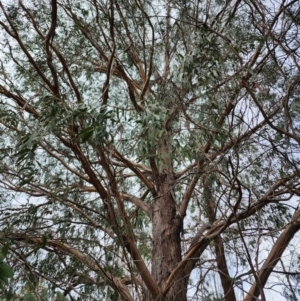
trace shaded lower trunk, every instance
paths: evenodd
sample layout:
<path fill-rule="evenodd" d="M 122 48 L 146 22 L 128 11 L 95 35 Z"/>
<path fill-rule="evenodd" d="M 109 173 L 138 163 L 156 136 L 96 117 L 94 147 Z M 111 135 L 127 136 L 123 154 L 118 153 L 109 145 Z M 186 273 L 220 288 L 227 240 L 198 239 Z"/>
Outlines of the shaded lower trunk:
<path fill-rule="evenodd" d="M 153 225 L 152 234 L 153 238 L 152 261 L 152 274 L 160 289 L 163 290 L 165 283 L 173 269 L 181 260 L 181 244 L 180 237 L 182 229 L 182 220 L 176 211 L 176 203 L 172 195 L 168 181 L 166 181 L 166 176 L 162 176 L 162 181 L 158 187 L 158 196 L 153 204 L 152 211 L 152 219 Z M 187 285 L 187 279 L 185 278 L 176 279 L 168 291 L 164 300 L 185 301 L 186 299 Z"/>

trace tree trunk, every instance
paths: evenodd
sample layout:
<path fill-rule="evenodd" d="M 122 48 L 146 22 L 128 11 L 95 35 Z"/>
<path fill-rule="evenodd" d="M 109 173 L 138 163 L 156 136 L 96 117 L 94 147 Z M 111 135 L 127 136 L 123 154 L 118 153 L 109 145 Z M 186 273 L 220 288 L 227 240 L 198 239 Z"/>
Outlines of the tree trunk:
<path fill-rule="evenodd" d="M 181 241 L 180 237 L 183 225 L 182 219 L 177 211 L 174 190 L 173 191 L 174 180 L 173 169 L 171 157 L 171 145 L 168 138 L 168 132 L 158 142 L 158 151 L 160 162 L 159 169 L 153 159 L 151 165 L 155 180 L 157 190 L 157 194 L 152 206 L 152 222 L 153 226 L 152 231 L 153 246 L 152 251 L 152 274 L 160 289 L 163 290 L 165 283 L 172 271 L 181 260 Z M 175 279 L 174 283 L 166 293 L 165 300 L 186 301 L 187 285 L 187 279 L 180 277 Z"/>
<path fill-rule="evenodd" d="M 181 260 L 181 247 L 180 236 L 182 228 L 182 219 L 176 212 L 176 203 L 173 197 L 165 176 L 164 183 L 158 191 L 158 196 L 153 205 L 152 219 L 153 221 L 153 228 L 152 232 L 153 238 L 152 261 L 152 274 L 160 289 L 163 290 L 166 281 L 172 271 Z M 185 301 L 186 299 L 187 285 L 187 279 L 181 279 L 183 278 L 174 280 L 174 285 L 172 285 L 167 293 L 166 300 L 172 300 Z"/>

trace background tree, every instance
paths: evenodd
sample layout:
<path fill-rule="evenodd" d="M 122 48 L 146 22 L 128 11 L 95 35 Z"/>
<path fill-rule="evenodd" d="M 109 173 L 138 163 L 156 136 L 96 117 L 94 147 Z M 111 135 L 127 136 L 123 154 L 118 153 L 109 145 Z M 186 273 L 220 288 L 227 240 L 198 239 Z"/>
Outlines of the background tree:
<path fill-rule="evenodd" d="M 21 1 L 11 4 L 0 0 L 1 56 L 0 86 L 1 216 L 1 244 L 10 244 L 9 264 L 13 266 L 15 277 L 1 294 L 8 300 L 26 292 L 39 301 L 45 288 L 48 300 L 63 298 L 71 300 L 205 300 L 266 300 L 265 294 L 277 275 L 284 276 L 284 285 L 278 289 L 289 298 L 296 298 L 297 291 L 292 290 L 298 278 L 297 269 L 299 253 L 292 239 L 300 227 L 300 214 L 298 210 L 299 182 L 300 41 L 298 32 L 300 24 L 299 1 L 289 0 L 263 2 L 255 0 L 199 1 L 88 0 L 84 1 Z"/>

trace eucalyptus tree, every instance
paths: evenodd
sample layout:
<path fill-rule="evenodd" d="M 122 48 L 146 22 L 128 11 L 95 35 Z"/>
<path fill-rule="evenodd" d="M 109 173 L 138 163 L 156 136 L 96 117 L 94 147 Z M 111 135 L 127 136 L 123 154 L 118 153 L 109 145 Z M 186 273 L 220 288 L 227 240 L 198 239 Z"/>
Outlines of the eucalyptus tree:
<path fill-rule="evenodd" d="M 296 284 L 299 253 L 292 239 L 300 227 L 300 213 L 297 208 L 300 185 L 299 174 L 300 48 L 299 31 L 300 23 L 299 0 L 257 1 L 252 0 L 162 1 L 132 0 L 32 1 L 0 2 L 1 54 L 0 89 L 1 169 L 1 232 L 0 243 L 10 248 L 8 262 L 14 271 L 14 277 L 2 292 L 0 297 L 17 298 L 24 290 L 37 300 L 42 300 L 46 288 L 49 301 L 58 294 L 68 300 L 231 300 L 264 300 L 277 277 L 282 277 L 284 293 L 291 298 L 297 298 Z"/>

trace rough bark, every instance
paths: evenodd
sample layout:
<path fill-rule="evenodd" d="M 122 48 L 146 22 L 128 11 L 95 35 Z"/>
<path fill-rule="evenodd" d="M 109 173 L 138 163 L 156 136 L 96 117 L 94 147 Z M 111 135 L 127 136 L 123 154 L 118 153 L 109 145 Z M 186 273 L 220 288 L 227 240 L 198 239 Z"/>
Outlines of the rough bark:
<path fill-rule="evenodd" d="M 166 281 L 177 263 L 181 261 L 181 254 L 180 235 L 182 227 L 182 220 L 176 213 L 176 203 L 167 187 L 169 185 L 162 185 L 161 189 L 158 192 L 159 196 L 155 201 L 153 205 L 153 214 L 152 212 L 153 228 L 152 235 L 153 235 L 152 266 L 152 274 L 160 289 L 163 289 Z M 173 286 L 170 289 L 167 294 L 167 300 L 186 300 L 186 279 L 176 279 Z"/>
<path fill-rule="evenodd" d="M 174 178 L 172 164 L 170 158 L 170 146 L 166 138 L 159 142 L 159 150 L 163 164 L 158 168 L 153 160 L 151 164 L 154 172 L 154 175 L 157 188 L 157 196 L 154 201 L 152 207 L 152 219 L 153 223 L 152 234 L 153 241 L 152 258 L 152 276 L 162 291 L 166 282 L 172 271 L 181 260 L 181 242 L 180 237 L 182 229 L 182 219 L 177 212 L 176 203 L 173 187 Z M 185 278 L 178 277 L 163 298 L 166 300 L 174 300 L 186 301 L 187 285 L 187 279 Z"/>

